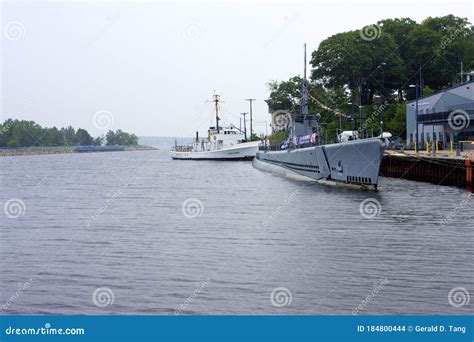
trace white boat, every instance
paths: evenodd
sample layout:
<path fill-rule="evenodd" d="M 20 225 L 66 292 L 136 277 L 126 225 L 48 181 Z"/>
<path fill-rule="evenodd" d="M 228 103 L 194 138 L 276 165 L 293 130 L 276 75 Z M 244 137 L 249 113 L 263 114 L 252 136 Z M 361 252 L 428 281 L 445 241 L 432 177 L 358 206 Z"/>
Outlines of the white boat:
<path fill-rule="evenodd" d="M 218 126 L 220 120 L 218 115 L 219 105 L 219 95 L 214 95 L 215 108 L 216 114 L 216 126 L 209 127 L 207 138 L 199 138 L 198 131 L 193 143 L 188 145 L 179 145 L 175 144 L 174 148 L 170 152 L 172 159 L 181 160 L 252 160 L 256 155 L 260 141 L 247 141 L 246 136 L 246 130 L 243 132 L 232 125 L 225 127 Z"/>

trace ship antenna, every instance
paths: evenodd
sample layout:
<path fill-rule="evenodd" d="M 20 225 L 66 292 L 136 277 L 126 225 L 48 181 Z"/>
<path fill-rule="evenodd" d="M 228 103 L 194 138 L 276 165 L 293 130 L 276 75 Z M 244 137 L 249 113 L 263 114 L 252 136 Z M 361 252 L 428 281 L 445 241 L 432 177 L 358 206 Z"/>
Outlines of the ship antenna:
<path fill-rule="evenodd" d="M 306 72 L 307 65 L 306 46 L 306 42 L 304 45 L 304 78 L 306 81 Z"/>
<path fill-rule="evenodd" d="M 303 116 L 303 120 L 306 120 L 306 116 L 308 115 L 308 91 L 307 87 L 306 70 L 307 66 L 306 53 L 306 42 L 304 45 L 304 74 L 302 88 L 302 98 L 301 109 L 301 113 Z"/>
<path fill-rule="evenodd" d="M 217 134 L 219 134 L 219 118 L 218 113 L 219 107 L 218 105 L 220 100 L 220 96 L 214 93 L 213 97 L 213 101 L 215 104 L 216 123 Z"/>

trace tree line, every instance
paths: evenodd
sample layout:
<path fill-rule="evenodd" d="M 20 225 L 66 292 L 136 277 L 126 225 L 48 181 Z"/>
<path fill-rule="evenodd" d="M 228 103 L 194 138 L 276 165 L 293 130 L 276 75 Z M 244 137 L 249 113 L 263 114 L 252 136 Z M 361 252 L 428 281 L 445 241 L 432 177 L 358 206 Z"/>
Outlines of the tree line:
<path fill-rule="evenodd" d="M 76 129 L 70 126 L 59 129 L 55 127 L 50 128 L 42 126 L 33 121 L 12 119 L 8 119 L 0 125 L 0 147 L 27 147 L 40 146 L 44 147 L 57 146 L 99 146 L 103 145 L 110 146 L 118 145 L 133 146 L 138 145 L 138 137 L 134 134 L 126 133 L 119 129 L 116 131 L 109 130 L 104 136 L 92 137 L 87 130 L 80 128 Z"/>
<path fill-rule="evenodd" d="M 417 87 L 420 95 L 426 95 L 451 86 L 460 82 L 461 61 L 465 70 L 474 70 L 474 27 L 467 19 L 450 15 L 442 17 L 429 17 L 420 23 L 408 18 L 386 19 L 360 29 L 336 34 L 322 41 L 317 49 L 311 53 L 311 74 L 308 86 L 311 97 L 316 98 L 330 107 L 347 114 L 342 121 L 342 127 L 350 128 L 354 119 L 361 121 L 361 116 L 367 118 L 383 103 L 385 107 L 381 114 L 384 126 L 401 137 L 405 137 L 405 102 L 415 98 Z M 299 110 L 299 101 L 301 94 L 302 77 L 296 76 L 286 81 L 272 81 L 268 84 L 270 93 L 267 103 L 271 111 L 282 110 Z M 325 110 L 315 101 L 310 99 L 310 111 L 319 113 L 322 117 L 323 129 L 330 130 L 330 137 L 334 136 L 340 120 L 333 112 Z M 376 119 L 367 124 L 367 129 L 380 129 L 380 120 Z"/>

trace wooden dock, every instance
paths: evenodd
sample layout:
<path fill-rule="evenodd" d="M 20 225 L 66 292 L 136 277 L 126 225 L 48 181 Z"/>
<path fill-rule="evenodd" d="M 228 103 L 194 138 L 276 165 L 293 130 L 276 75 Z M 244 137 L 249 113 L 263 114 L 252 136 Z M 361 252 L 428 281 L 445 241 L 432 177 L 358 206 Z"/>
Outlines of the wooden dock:
<path fill-rule="evenodd" d="M 423 152 L 415 153 L 412 151 L 403 152 L 387 151 L 383 158 L 380 170 L 381 176 L 399 178 L 417 181 L 427 182 L 439 185 L 454 186 L 464 188 L 472 192 L 473 188 L 472 177 L 473 179 L 473 166 L 472 153 L 466 153 L 459 157 L 439 154 L 435 157 Z"/>

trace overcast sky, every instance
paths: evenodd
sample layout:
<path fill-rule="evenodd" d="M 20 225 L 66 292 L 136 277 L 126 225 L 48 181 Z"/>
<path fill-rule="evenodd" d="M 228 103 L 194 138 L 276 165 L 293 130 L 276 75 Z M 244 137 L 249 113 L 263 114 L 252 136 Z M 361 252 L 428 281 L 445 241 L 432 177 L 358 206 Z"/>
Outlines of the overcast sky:
<path fill-rule="evenodd" d="M 32 120 L 44 126 L 72 126 L 85 128 L 95 136 L 103 134 L 105 128 L 120 129 L 142 135 L 169 136 L 191 136 L 197 128 L 203 133 L 213 121 L 212 104 L 207 102 L 215 91 L 222 96 L 222 116 L 226 123 L 239 124 L 239 113 L 249 111 L 247 97 L 255 98 L 254 107 L 255 130 L 265 132 L 265 120 L 269 121 L 268 109 L 264 101 L 268 97 L 267 82 L 271 80 L 285 80 L 292 76 L 302 74 L 302 46 L 308 43 L 308 55 L 324 39 L 336 33 L 360 28 L 386 18 L 409 17 L 419 22 L 429 16 L 454 15 L 473 19 L 472 1 L 407 1 L 345 2 L 330 0 L 323 2 L 195 2 L 190 3 L 85 1 L 69 2 L 14 1 L 2 2 L 2 25 L 1 115 L 2 121 L 9 117 Z"/>

